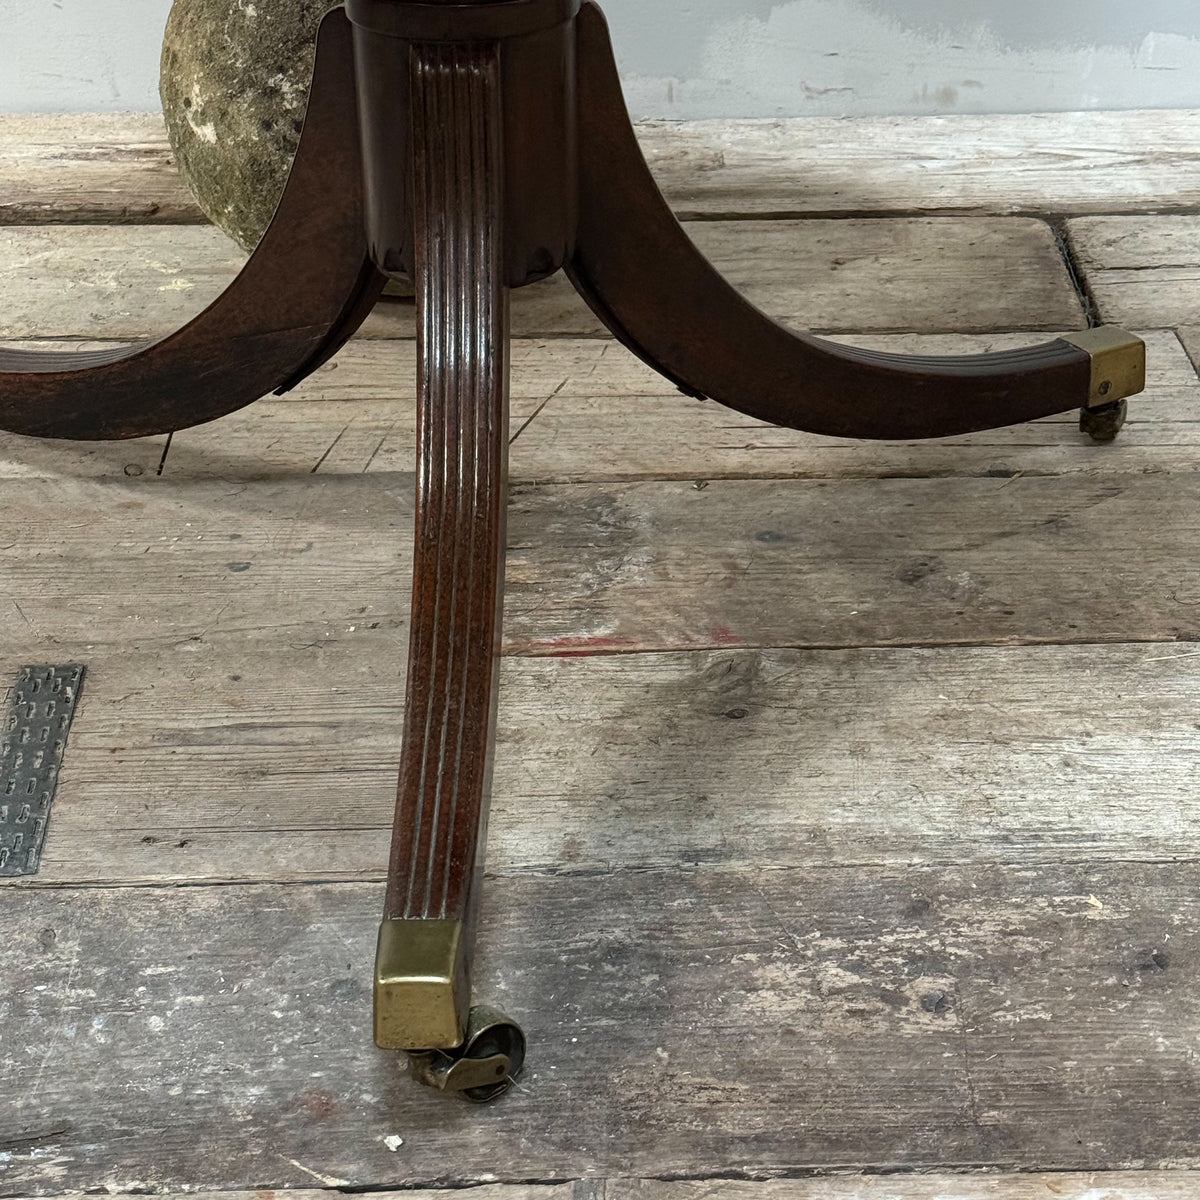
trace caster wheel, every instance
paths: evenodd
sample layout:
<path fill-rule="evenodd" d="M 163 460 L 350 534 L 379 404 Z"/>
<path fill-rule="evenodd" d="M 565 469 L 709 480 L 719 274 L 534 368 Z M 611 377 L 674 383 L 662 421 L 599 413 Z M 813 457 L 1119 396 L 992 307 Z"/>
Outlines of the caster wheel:
<path fill-rule="evenodd" d="M 418 1082 L 444 1092 L 457 1094 L 474 1103 L 487 1103 L 497 1099 L 510 1089 L 522 1068 L 526 1053 L 526 1038 L 520 1026 L 495 1010 L 482 1006 L 471 1009 L 466 1038 L 462 1046 L 455 1049 L 411 1053 L 412 1074 Z"/>
<path fill-rule="evenodd" d="M 1082 409 L 1080 420 L 1080 429 L 1096 443 L 1111 443 L 1117 438 L 1127 420 L 1128 402 L 1123 399 L 1100 407 Z"/>

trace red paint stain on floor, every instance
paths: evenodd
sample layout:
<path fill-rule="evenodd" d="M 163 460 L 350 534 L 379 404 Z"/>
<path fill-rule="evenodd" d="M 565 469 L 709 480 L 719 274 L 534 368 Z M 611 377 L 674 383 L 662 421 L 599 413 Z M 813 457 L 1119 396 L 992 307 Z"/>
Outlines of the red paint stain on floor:
<path fill-rule="evenodd" d="M 727 625 L 717 625 L 710 630 L 710 634 L 715 644 L 719 646 L 736 646 L 744 644 L 744 639 L 733 632 Z"/>

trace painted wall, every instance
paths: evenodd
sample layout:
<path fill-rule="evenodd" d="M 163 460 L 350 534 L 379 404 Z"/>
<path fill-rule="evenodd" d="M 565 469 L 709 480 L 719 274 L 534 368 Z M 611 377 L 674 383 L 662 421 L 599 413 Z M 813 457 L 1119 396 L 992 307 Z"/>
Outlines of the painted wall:
<path fill-rule="evenodd" d="M 630 102 L 638 115 L 671 118 L 1025 111 L 1147 107 L 1200 107 L 1200 4 L 1195 0 L 604 0 L 613 26 Z M 155 108 L 158 45 L 170 0 L 0 0 L 0 111 L 87 111 Z"/>

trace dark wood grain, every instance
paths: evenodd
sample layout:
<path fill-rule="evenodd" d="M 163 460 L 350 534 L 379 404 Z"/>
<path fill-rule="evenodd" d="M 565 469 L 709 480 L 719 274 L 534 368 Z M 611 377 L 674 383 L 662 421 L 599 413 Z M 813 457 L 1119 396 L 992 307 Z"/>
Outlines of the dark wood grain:
<path fill-rule="evenodd" d="M 0 349 L 0 429 L 43 437 L 109 440 L 170 432 L 212 420 L 250 404 L 267 393 L 291 387 L 333 355 L 366 318 L 382 290 L 383 280 L 367 257 L 363 229 L 362 183 L 350 31 L 343 11 L 335 9 L 322 24 L 311 98 L 296 161 L 277 214 L 256 253 L 230 287 L 203 313 L 174 334 L 147 345 L 69 354 Z"/>
<path fill-rule="evenodd" d="M 386 917 L 470 921 L 490 783 L 501 619 L 508 428 L 508 315 L 503 273 L 499 59 L 496 45 L 428 44 L 412 47 L 414 201 L 419 354 L 418 480 L 411 643 L 400 783 Z"/>
<path fill-rule="evenodd" d="M 725 282 L 683 232 L 647 169 L 625 107 L 605 23 L 599 7 L 589 0 L 579 15 L 580 125 L 580 221 L 576 252 L 568 270 L 575 285 L 601 319 L 625 345 L 684 390 L 777 425 L 837 436 L 890 439 L 946 436 L 1014 424 L 1084 406 L 1090 393 L 1089 356 L 1062 340 L 1023 350 L 960 358 L 906 357 L 850 348 L 794 332 L 768 318 Z"/>

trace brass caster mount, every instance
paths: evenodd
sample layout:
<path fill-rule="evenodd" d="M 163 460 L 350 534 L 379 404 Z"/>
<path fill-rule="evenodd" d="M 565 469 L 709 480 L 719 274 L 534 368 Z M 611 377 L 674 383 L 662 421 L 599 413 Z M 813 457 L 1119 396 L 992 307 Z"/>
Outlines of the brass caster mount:
<path fill-rule="evenodd" d="M 410 1052 L 411 1073 L 417 1082 L 444 1092 L 456 1094 L 473 1103 L 487 1103 L 499 1098 L 512 1086 L 523 1065 L 526 1051 L 526 1038 L 520 1027 L 501 1013 L 485 1006 L 476 1006 L 470 1011 L 465 1043 L 457 1049 Z"/>
<path fill-rule="evenodd" d="M 380 929 L 375 978 L 375 1042 L 382 1048 L 408 1051 L 415 1081 L 478 1104 L 493 1101 L 509 1090 L 522 1069 L 526 1053 L 526 1037 L 518 1024 L 495 1010 L 481 1005 L 467 1010 L 471 993 L 467 936 L 462 922 L 447 920 L 390 920 L 385 920 Z"/>
<path fill-rule="evenodd" d="M 1092 381 L 1088 404 L 1080 413 L 1080 431 L 1098 443 L 1110 443 L 1116 440 L 1126 421 L 1128 410 L 1127 398 L 1144 390 L 1146 381 L 1145 344 L 1141 339 L 1115 327 L 1101 327 L 1070 335 L 1063 339 L 1087 351 L 1092 357 Z"/>

